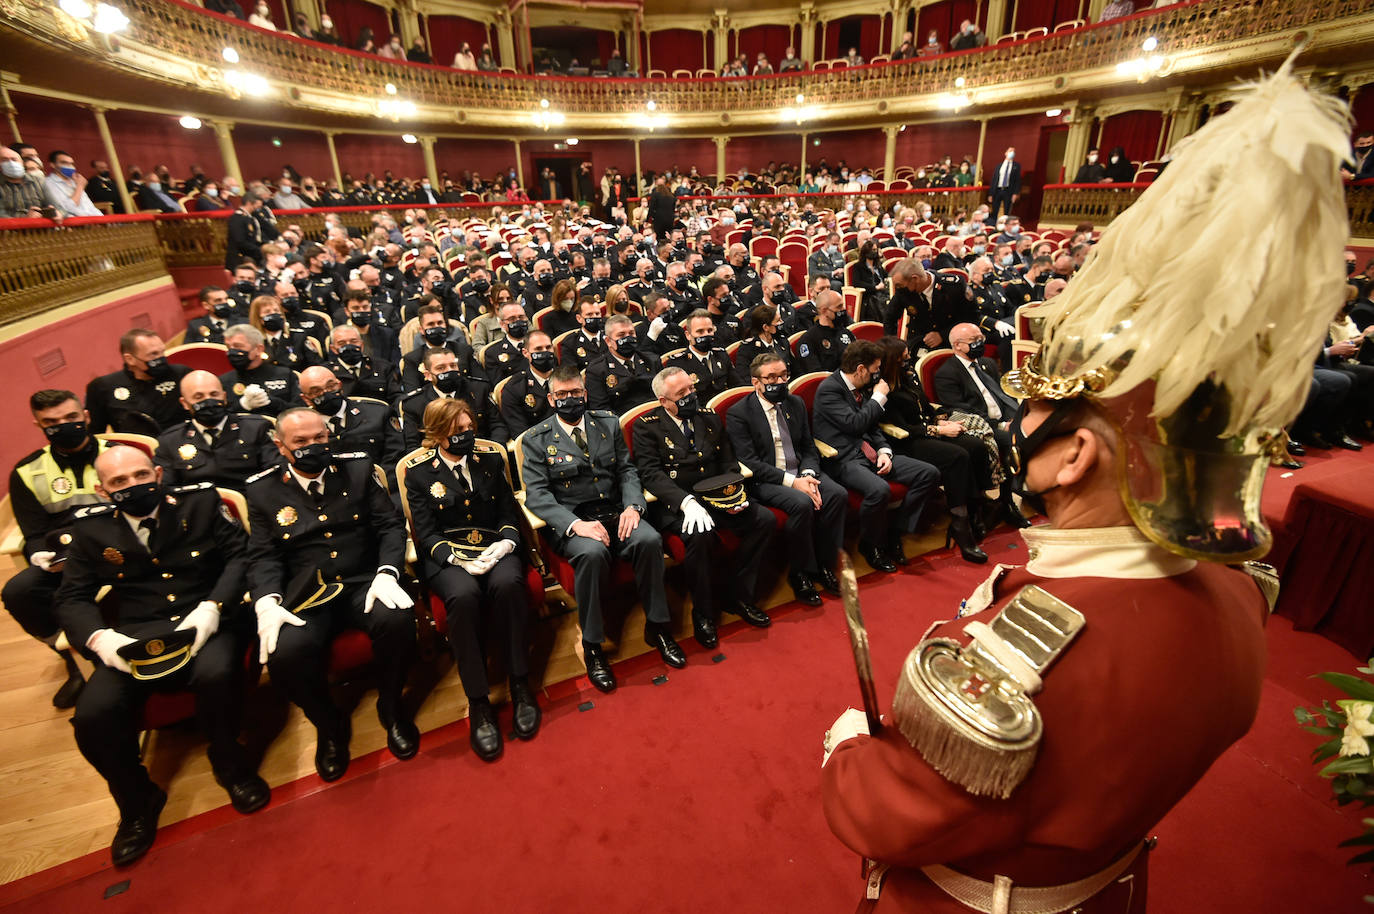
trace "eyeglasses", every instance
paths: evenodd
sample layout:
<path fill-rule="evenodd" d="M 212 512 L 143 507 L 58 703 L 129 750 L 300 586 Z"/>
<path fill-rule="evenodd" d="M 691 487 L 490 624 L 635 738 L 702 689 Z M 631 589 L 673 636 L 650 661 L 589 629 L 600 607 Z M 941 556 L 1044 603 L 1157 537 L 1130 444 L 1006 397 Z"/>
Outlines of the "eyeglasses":
<path fill-rule="evenodd" d="M 789 374 L 786 372 L 763 375 L 759 376 L 759 380 L 765 383 L 786 383 L 789 379 Z"/>

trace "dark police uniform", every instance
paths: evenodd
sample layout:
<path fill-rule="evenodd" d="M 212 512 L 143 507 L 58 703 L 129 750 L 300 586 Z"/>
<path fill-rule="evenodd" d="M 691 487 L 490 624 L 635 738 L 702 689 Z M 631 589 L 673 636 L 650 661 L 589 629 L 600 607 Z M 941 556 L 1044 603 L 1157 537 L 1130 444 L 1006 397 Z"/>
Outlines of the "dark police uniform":
<path fill-rule="evenodd" d="M 50 444 L 22 458 L 10 474 L 9 489 L 12 510 L 24 539 L 24 553 L 27 558 L 37 551 L 55 551 L 48 538 L 67 536 L 69 546 L 73 517 L 78 509 L 105 501 L 93 489 L 98 480 L 93 464 L 96 457 L 109 446 L 92 436 L 82 450 L 69 454 L 53 450 Z M 50 572 L 31 564 L 6 581 L 0 595 L 5 607 L 26 632 L 38 640 L 55 638 L 59 630 L 53 598 L 62 580 L 62 565 Z"/>
<path fill-rule="evenodd" d="M 723 312 L 719 314 L 710 314 L 715 327 L 716 343 L 723 348 L 743 337 L 743 329 L 741 320 L 733 313 Z M 731 307 L 726 302 L 722 302 L 722 307 Z"/>
<path fill-rule="evenodd" d="M 320 354 L 328 351 L 331 326 L 324 319 L 308 314 L 301 310 L 298 298 L 286 298 L 281 300 L 287 319 L 286 332 L 299 332 L 316 341 Z"/>
<path fill-rule="evenodd" d="M 413 390 L 426 383 L 423 374 L 423 355 L 431 347 L 426 343 L 422 342 L 403 356 L 399 367 L 400 389 L 406 391 Z M 453 352 L 457 360 L 457 370 L 465 376 L 485 379 L 485 371 L 474 372 L 475 353 L 464 337 L 446 340 L 442 346 Z"/>
<path fill-rule="evenodd" d="M 350 398 L 346 400 L 337 414 L 324 416 L 329 429 L 331 449 L 337 453 L 364 452 L 373 463 L 382 468 L 394 492 L 394 468 L 405 452 L 399 419 L 394 408 L 385 404 Z"/>
<path fill-rule="evenodd" d="M 580 370 L 585 370 L 592 361 L 606 352 L 606 344 L 604 334 L 590 336 L 584 331 L 580 329 L 561 343 L 560 350 L 560 364 L 575 363 Z"/>
<path fill-rule="evenodd" d="M 892 302 L 895 307 L 906 311 L 908 318 L 908 328 L 906 340 L 913 351 L 926 347 L 922 340 L 927 333 L 934 331 L 942 337 L 942 341 L 937 348 L 949 348 L 949 331 L 959 323 L 977 323 L 975 310 L 966 293 L 966 282 L 957 275 L 932 272 L 933 285 L 924 292 L 913 292 L 899 287 L 894 291 Z"/>
<path fill-rule="evenodd" d="M 321 364 L 332 372 L 341 385 L 341 389 L 346 397 L 361 396 L 375 398 L 393 404 L 398 401 L 400 390 L 395 373 L 390 362 L 378 356 L 364 356 L 358 365 L 350 366 L 339 357 L 338 353 L 330 351 Z"/>
<path fill-rule="evenodd" d="M 681 504 L 700 480 L 740 470 L 719 416 L 705 407 L 689 417 L 674 418 L 661 406 L 640 416 L 633 428 L 634 460 L 645 488 L 657 497 L 649 516 L 664 536 L 680 535 L 685 547 L 685 568 L 692 597 L 694 615 L 714 621 L 721 609 L 732 611 L 741 603 L 754 602 L 759 561 L 775 526 L 773 515 L 762 505 L 752 502 L 735 514 L 707 507 L 718 529 L 729 529 L 739 541 L 729 557 L 730 572 L 720 583 L 712 580 L 719 571 L 712 564 L 725 556 L 713 555 L 720 540 L 715 530 L 691 534 L 683 533 Z"/>
<path fill-rule="evenodd" d="M 468 701 L 488 701 L 489 691 L 482 631 L 494 632 L 503 641 L 510 678 L 528 676 L 528 625 L 531 607 L 525 590 L 519 508 L 505 474 L 505 453 L 475 452 L 458 465 L 451 466 L 439 452 L 432 449 L 411 459 L 406 465 L 405 484 L 414 532 L 427 581 L 446 607 L 451 648 Z M 475 577 L 447 560 L 453 552 L 450 542 L 471 528 L 484 528 L 515 544 L 515 550 L 501 558 L 486 574 Z"/>
<path fill-rule="evenodd" d="M 92 505 L 77 512 L 69 554 L 56 600 L 61 624 L 73 646 L 84 646 L 95 631 L 109 627 L 131 638 L 144 639 L 171 633 L 181 619 L 203 601 L 214 601 L 222 607 L 219 629 L 185 667 L 163 677 L 142 682 L 127 674 L 98 664 L 76 705 L 72 723 L 80 752 L 105 779 L 124 819 L 139 815 L 162 796 L 141 763 L 137 734 L 141 705 L 153 691 L 195 691 L 197 717 L 209 742 L 209 758 L 216 777 L 228 786 L 253 773 L 237 738 L 237 709 L 244 643 L 239 634 L 246 569 L 246 535 L 209 484 L 168 488 L 153 517 L 154 525 L 145 548 L 124 514 L 110 504 Z M 96 593 L 107 584 L 112 590 L 115 620 L 107 627 Z"/>
<path fill-rule="evenodd" d="M 736 370 L 743 383 L 749 383 L 750 367 L 756 357 L 765 354 L 775 356 L 783 361 L 792 377 L 798 376 L 795 366 L 795 359 L 785 337 L 776 336 L 771 343 L 765 343 L 759 336 L 742 341 L 735 354 L 734 362 L 736 366 Z"/>
<path fill-rule="evenodd" d="M 95 378 L 88 383 L 84 400 L 90 415 L 89 432 L 98 433 L 108 430 L 153 434 L 186 419 L 186 413 L 180 402 L 179 385 L 182 378 L 191 371 L 190 367 L 168 363 L 165 377 L 145 381 L 137 379 L 127 368 Z M 151 418 L 151 424 L 136 414 Z"/>
<path fill-rule="evenodd" d="M 309 303 L 308 307 L 329 314 L 342 307 L 345 287 L 334 274 L 326 270 L 320 273 L 309 273 L 301 293 Z"/>
<path fill-rule="evenodd" d="M 528 366 L 512 375 L 501 391 L 499 410 L 509 435 L 513 439 L 548 416 L 552 408 L 547 400 L 548 381 L 539 379 Z"/>
<path fill-rule="evenodd" d="M 1011 344 L 1014 334 L 1004 336 L 996 326 L 999 321 L 1010 323 L 1013 319 L 1012 308 L 1006 297 L 1000 284 L 994 281 L 986 281 L 980 285 L 969 283 L 968 290 L 973 299 L 977 315 L 977 324 L 991 348 L 995 348 L 998 354 L 998 359 L 1004 370 L 1010 367 L 1011 359 Z"/>
<path fill-rule="evenodd" d="M 307 343 L 308 336 L 302 331 L 287 330 L 274 337 L 264 333 L 264 358 L 276 366 L 299 372 L 306 368 L 320 363 L 320 357 L 317 351 Z"/>
<path fill-rule="evenodd" d="M 704 359 L 690 347 L 681 354 L 667 361 L 663 367 L 679 367 L 690 375 L 701 403 L 705 405 L 713 397 L 726 390 L 743 384 L 739 372 L 723 348 L 712 348 Z"/>
<path fill-rule="evenodd" d="M 228 327 L 238 323 L 247 321 L 246 314 L 241 316 L 237 314 L 227 319 L 223 319 L 208 315 L 191 319 L 188 323 L 184 336 L 184 343 L 206 343 L 224 345 L 224 332 Z"/>
<path fill-rule="evenodd" d="M 257 367 L 241 370 L 233 369 L 219 376 L 219 381 L 229 396 L 230 407 L 242 406 L 237 402 L 249 385 L 256 384 L 263 388 L 269 399 L 268 404 L 251 411 L 257 415 L 275 416 L 283 410 L 296 403 L 299 394 L 296 378 L 290 369 L 273 365 L 265 358 Z"/>
<path fill-rule="evenodd" d="M 796 366 L 798 375 L 819 371 L 831 372 L 839 368 L 844 350 L 854 341 L 854 337 L 848 329 L 837 325 L 828 327 L 817 322 L 803 334 L 798 345 Z"/>
<path fill-rule="evenodd" d="M 377 572 L 387 567 L 399 574 L 405 563 L 405 520 L 373 475 L 371 461 L 366 454 L 335 454 L 333 464 L 316 480 L 324 486 L 321 495 L 309 495 L 285 461 L 249 480 L 247 491 L 251 529 L 248 580 L 253 601 L 275 593 L 287 605 L 306 580 L 346 585 L 334 598 L 301 611 L 305 626 L 284 625 L 268 662 L 270 675 L 324 735 L 346 742 L 347 718 L 331 700 L 326 676 L 330 643 L 342 629 L 360 629 L 369 636 L 379 676 L 378 712 L 384 724 L 406 718 L 400 702 L 405 679 L 415 653 L 416 631 L 413 612 L 375 605 L 371 613 L 364 613 L 365 595 Z"/>
<path fill-rule="evenodd" d="M 511 437 L 491 396 L 491 385 L 480 379 L 464 378 L 464 385 L 450 396 L 464 399 L 472 409 L 476 420 L 475 429 L 477 436 L 504 443 Z M 401 400 L 403 438 L 407 452 L 419 447 L 423 434 L 423 418 L 425 409 L 430 402 L 443 396 L 431 382 L 405 395 Z"/>
<path fill-rule="evenodd" d="M 493 384 L 527 365 L 526 357 L 518 342 L 504 337 L 487 345 L 482 355 L 482 363 L 487 378 Z"/>
<path fill-rule="evenodd" d="M 276 463 L 281 456 L 272 440 L 272 425 L 267 419 L 249 414 L 227 416 L 217 428 L 206 429 L 191 419 L 171 428 L 159 436 L 154 462 L 163 468 L 163 482 L 169 484 L 190 484 L 207 482 L 212 485 L 242 491 L 247 478 Z"/>
<path fill-rule="evenodd" d="M 754 266 L 746 258 L 742 266 L 731 266 L 734 271 L 736 283 L 735 289 L 743 305 L 753 306 L 762 302 L 762 295 L 761 278 Z"/>
<path fill-rule="evenodd" d="M 589 408 L 610 411 L 620 416 L 635 406 L 656 399 L 652 391 L 652 382 L 660 367 L 657 357 L 636 353 L 624 361 L 607 353 L 601 353 L 586 366 L 585 376 Z"/>

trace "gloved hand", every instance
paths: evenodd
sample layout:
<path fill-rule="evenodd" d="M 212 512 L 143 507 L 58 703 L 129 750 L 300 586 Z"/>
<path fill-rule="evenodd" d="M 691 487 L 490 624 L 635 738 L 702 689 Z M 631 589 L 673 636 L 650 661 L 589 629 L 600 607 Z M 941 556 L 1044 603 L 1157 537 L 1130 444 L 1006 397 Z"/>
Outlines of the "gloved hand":
<path fill-rule="evenodd" d="M 270 400 L 266 392 L 260 385 L 251 384 L 246 387 L 244 392 L 239 399 L 240 405 L 246 412 L 269 405 Z"/>
<path fill-rule="evenodd" d="M 712 530 L 715 525 L 714 520 L 706 509 L 691 495 L 683 500 L 680 509 L 683 513 L 682 534 L 689 535 Z"/>
<path fill-rule="evenodd" d="M 195 657 L 205 643 L 218 629 L 221 614 L 217 605 L 211 601 L 202 601 L 191 612 L 186 615 L 178 626 L 176 630 L 183 630 L 189 628 L 195 628 L 196 635 L 190 651 L 190 656 Z"/>
<path fill-rule="evenodd" d="M 376 575 L 366 594 L 364 613 L 370 613 L 375 602 L 381 602 L 384 606 L 394 609 L 406 609 L 414 605 L 413 600 L 392 574 L 380 570 Z"/>
<path fill-rule="evenodd" d="M 264 596 L 255 602 L 255 613 L 257 617 L 257 630 L 260 644 L 259 663 L 265 664 L 277 645 L 280 630 L 285 623 L 298 627 L 305 625 L 307 621 L 288 611 L 275 596 Z"/>
<path fill-rule="evenodd" d="M 652 320 L 649 325 L 648 334 L 649 339 L 656 341 L 663 331 L 666 329 L 667 323 L 664 317 L 661 315 Z"/>
<path fill-rule="evenodd" d="M 995 322 L 995 328 L 1005 337 L 1015 337 L 1015 329 L 1007 322 L 999 320 Z"/>
<path fill-rule="evenodd" d="M 52 551 L 36 551 L 29 556 L 30 563 L 44 571 L 51 571 L 51 567 L 56 556 L 56 553 Z"/>
<path fill-rule="evenodd" d="M 506 539 L 501 539 L 486 548 L 482 554 L 478 557 L 478 562 L 489 562 L 492 567 L 501 559 L 514 551 L 515 545 L 513 541 Z"/>
<path fill-rule="evenodd" d="M 129 664 L 116 652 L 121 648 L 129 644 L 135 643 L 136 639 L 124 635 L 112 629 L 106 628 L 98 630 L 91 635 L 87 642 L 87 647 L 94 651 L 102 662 L 108 667 L 126 673 L 132 673 Z"/>
<path fill-rule="evenodd" d="M 489 569 L 489 567 L 484 566 L 480 559 L 469 561 L 463 560 L 456 552 L 449 555 L 449 564 L 459 567 L 466 571 L 471 575 L 475 576 L 479 576 Z"/>
<path fill-rule="evenodd" d="M 824 754 L 822 762 L 823 767 L 828 761 L 831 755 L 841 742 L 858 736 L 870 734 L 867 716 L 863 711 L 853 708 L 849 708 L 840 715 L 825 734 L 824 743 Z"/>

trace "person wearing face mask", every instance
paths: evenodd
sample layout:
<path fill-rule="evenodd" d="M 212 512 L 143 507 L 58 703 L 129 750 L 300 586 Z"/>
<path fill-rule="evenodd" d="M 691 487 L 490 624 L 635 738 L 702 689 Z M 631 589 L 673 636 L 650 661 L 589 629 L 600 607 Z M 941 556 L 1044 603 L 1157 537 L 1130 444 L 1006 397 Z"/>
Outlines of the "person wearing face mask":
<path fill-rule="evenodd" d="M 550 376 L 548 399 L 555 413 L 529 430 L 522 436 L 522 475 L 526 487 L 526 508 L 545 523 L 544 534 L 551 548 L 572 565 L 583 655 L 589 681 L 601 692 L 612 692 L 618 684 L 601 645 L 605 639 L 603 601 L 612 561 L 617 558 L 633 565 L 638 592 L 645 611 L 645 641 L 672 668 L 684 668 L 687 658 L 671 633 L 672 622 L 663 585 L 663 541 L 655 529 L 640 521 L 646 509 L 642 485 L 614 413 L 587 410 L 587 396 L 579 370 L 573 365 L 560 365 Z"/>
<path fill-rule="evenodd" d="M 262 262 L 262 245 L 265 239 L 257 214 L 263 203 L 263 196 L 255 192 L 250 192 L 244 196 L 240 206 L 227 220 L 226 269 L 233 270 L 246 259 L 256 264 Z"/>
<path fill-rule="evenodd" d="M 254 298 L 250 304 L 250 323 L 263 335 L 266 358 L 271 364 L 298 372 L 304 368 L 320 362 L 321 358 L 317 341 L 289 325 L 282 303 L 273 295 L 261 295 Z"/>
<path fill-rule="evenodd" d="M 1133 183 L 1135 176 L 1135 166 L 1126 155 L 1123 147 L 1117 146 L 1112 149 L 1110 153 L 1103 178 L 1103 183 Z"/>
<path fill-rule="evenodd" d="M 190 370 L 187 366 L 168 363 L 165 353 L 165 346 L 161 338 L 151 330 L 136 328 L 121 335 L 119 346 L 124 368 L 118 371 L 94 378 L 87 386 L 84 399 L 91 416 L 90 431 L 96 434 L 107 430 L 128 431 L 157 436 L 160 431 L 185 419 L 185 412 L 179 401 L 178 383 Z"/>
<path fill-rule="evenodd" d="M 1103 182 L 1106 176 L 1106 168 L 1100 161 L 1100 151 L 1098 147 L 1094 146 L 1087 151 L 1086 159 L 1077 172 L 1073 183 L 1084 184 L 1094 184 Z"/>
<path fill-rule="evenodd" d="M 687 349 L 665 363 L 665 367 L 677 367 L 688 373 L 700 399 L 704 402 L 708 402 L 717 395 L 733 387 L 742 386 L 742 381 L 734 364 L 724 349 L 718 344 L 714 322 L 710 313 L 699 309 L 689 316 L 686 323 Z"/>
<path fill-rule="evenodd" d="M 371 296 L 366 289 L 353 289 L 346 293 L 343 313 L 336 315 L 335 326 L 351 325 L 359 332 L 365 354 L 393 365 L 398 359 L 399 342 L 397 334 L 392 328 L 382 323 L 383 318 L 373 307 Z"/>
<path fill-rule="evenodd" d="M 989 192 L 987 202 L 991 207 L 991 221 L 995 223 L 998 213 L 1004 211 L 1010 215 L 1012 206 L 1018 201 L 1022 188 L 1022 167 L 1016 159 L 1016 150 L 1012 147 L 1008 147 L 1004 155 L 1004 160 L 992 170 Z"/>
<path fill-rule="evenodd" d="M 66 678 L 51 699 L 54 707 L 62 710 L 73 706 L 86 682 L 70 650 L 56 647 L 60 630 L 54 602 L 71 540 L 71 525 L 79 508 L 100 503 L 94 461 L 109 445 L 90 434 L 89 414 L 72 391 L 49 389 L 36 391 L 28 400 L 34 423 L 43 433 L 48 444 L 18 461 L 9 477 L 10 504 L 23 538 L 23 551 L 29 565 L 12 576 L 0 592 L 5 608 L 25 632 L 57 653 L 65 665 Z"/>
<path fill-rule="evenodd" d="M 605 321 L 605 347 L 586 365 L 585 374 L 589 408 L 608 411 L 620 416 L 633 407 L 653 399 L 652 382 L 660 367 L 659 357 L 641 347 L 632 321 L 626 315 L 615 315 Z"/>
<path fill-rule="evenodd" d="M 302 372 L 300 377 L 301 401 L 324 417 L 329 430 L 331 451 L 335 453 L 363 453 L 386 474 L 391 491 L 395 491 L 395 465 L 405 453 L 402 436 L 395 409 L 389 405 L 364 398 L 353 398 L 345 394 L 343 382 L 325 366 L 314 366 Z"/>
<path fill-rule="evenodd" d="M 240 311 L 236 304 L 225 291 L 217 286 L 207 286 L 200 289 L 199 300 L 206 314 L 189 320 L 184 338 L 187 342 L 199 342 L 223 345 L 223 334 L 229 325 L 247 320 L 247 311 Z"/>
<path fill-rule="evenodd" d="M 193 211 L 200 212 L 209 212 L 225 210 L 229 208 L 222 196 L 218 184 L 214 182 L 208 182 L 197 196 L 193 205 Z"/>
<path fill-rule="evenodd" d="M 92 160 L 90 164 L 92 172 L 87 179 L 86 194 L 99 210 L 102 204 L 109 207 L 108 211 L 114 214 L 124 214 L 126 210 L 108 164 L 103 160 Z"/>
<path fill-rule="evenodd" d="M 461 321 L 465 327 L 470 325 L 488 312 L 491 300 L 490 295 L 492 289 L 491 274 L 482 266 L 471 268 L 465 281 L 459 287 L 461 296 L 457 313 L 448 315 Z"/>
<path fill-rule="evenodd" d="M 744 332 L 741 320 L 737 315 L 741 308 L 740 302 L 732 290 L 737 286 L 731 267 L 726 265 L 719 268 L 714 276 L 703 284 L 702 291 L 705 311 L 710 315 L 715 326 L 716 344 L 722 348 L 726 347 L 742 338 Z"/>
<path fill-rule="evenodd" d="M 750 262 L 747 248 L 742 244 L 736 243 L 729 246 L 726 258 L 733 270 L 735 285 L 731 288 L 742 306 L 754 306 L 761 302 L 760 275 Z"/>
<path fill-rule="evenodd" d="M 492 385 L 485 380 L 464 375 L 460 372 L 457 358 L 448 348 L 427 349 L 422 362 L 425 385 L 403 396 L 401 402 L 403 440 L 407 451 L 419 447 L 423 432 L 424 409 L 436 399 L 457 398 L 467 402 L 474 415 L 478 437 L 504 443 L 511 437 L 491 396 Z"/>
<path fill-rule="evenodd" d="M 263 293 L 258 267 L 251 261 L 243 260 L 233 268 L 233 281 L 228 290 L 228 295 L 237 312 L 246 316 L 250 313 L 252 299 Z"/>
<path fill-rule="evenodd" d="M 106 781 L 121 816 L 111 847 L 112 863 L 123 867 L 143 856 L 152 845 L 167 794 L 153 782 L 139 758 L 137 727 L 145 700 L 153 693 L 192 690 L 212 769 L 236 810 L 248 815 L 269 803 L 270 790 L 237 740 L 244 642 L 239 637 L 246 569 L 246 536 L 211 485 L 169 486 L 146 453 L 130 446 L 114 446 L 96 458 L 97 491 L 114 502 L 85 507 L 74 523 L 63 580 L 55 598 L 58 616 L 70 642 L 82 645 L 100 661 L 77 701 L 71 722 L 79 751 Z M 185 638 L 185 660 L 169 664 L 172 643 Z M 108 586 L 111 599 L 97 603 L 97 594 Z"/>
<path fill-rule="evenodd" d="M 481 360 L 486 377 L 494 384 L 523 366 L 526 357 L 520 345 L 530 329 L 530 323 L 523 307 L 515 302 L 507 302 L 499 307 L 499 313 L 501 338 L 486 345 L 481 351 Z"/>
<path fill-rule="evenodd" d="M 955 358 L 946 359 L 936 370 L 934 380 L 934 399 L 945 407 L 980 416 L 992 426 L 1001 453 L 1009 453 L 1011 439 L 1008 430 L 1017 410 L 1017 403 L 1003 391 L 1000 382 L 1001 373 L 994 361 L 984 357 L 985 338 L 982 329 L 971 323 L 962 323 L 951 329 L 950 338 Z"/>
<path fill-rule="evenodd" d="M 1343 178 L 1347 180 L 1363 180 L 1369 178 L 1374 178 L 1374 132 L 1367 130 L 1362 130 L 1356 133 L 1352 143 L 1352 158 L 1341 165 L 1341 173 Z"/>
<path fill-rule="evenodd" d="M 634 460 L 644 487 L 656 497 L 648 518 L 663 536 L 681 536 L 685 549 L 684 566 L 690 583 L 694 636 L 701 646 L 710 650 L 718 646 L 717 626 L 721 611 L 732 612 L 752 627 L 765 628 L 772 624 L 769 615 L 754 605 L 759 563 L 776 525 L 768 509 L 747 499 L 730 509 L 712 505 L 712 491 L 718 491 L 718 478 L 729 473 L 739 480 L 728 485 L 744 487 L 735 455 L 720 418 L 700 401 L 688 373 L 672 366 L 660 370 L 651 382 L 659 406 L 636 419 L 632 433 Z M 721 528 L 733 532 L 739 545 L 727 556 L 721 552 L 718 532 Z"/>
<path fill-rule="evenodd" d="M 371 398 L 393 405 L 398 402 L 400 393 L 399 375 L 387 361 L 365 353 L 362 336 L 352 324 L 342 324 L 330 332 L 329 345 L 322 363 L 340 382 L 345 396 Z"/>
<path fill-rule="evenodd" d="M 183 207 L 170 196 L 170 179 L 165 177 L 162 172 L 156 172 L 140 186 L 136 200 L 139 210 L 166 213 L 184 212 Z"/>
<path fill-rule="evenodd" d="M 549 377 L 558 364 L 558 357 L 549 334 L 540 330 L 531 330 L 522 342 L 527 362 L 500 387 L 499 400 L 500 415 L 512 440 L 548 416 L 552 409 L 547 398 Z"/>
<path fill-rule="evenodd" d="M 908 316 L 907 342 L 914 352 L 920 349 L 934 349 L 947 347 L 951 328 L 958 324 L 976 320 L 976 314 L 962 278 L 955 274 L 926 271 L 919 261 L 909 258 L 895 263 L 891 272 L 894 292 L 892 300 L 894 307 L 902 309 Z"/>
<path fill-rule="evenodd" d="M 767 354 L 784 362 L 790 373 L 793 369 L 794 358 L 784 333 L 783 319 L 778 309 L 767 303 L 753 309 L 748 316 L 750 335 L 741 342 L 734 359 L 736 365 L 752 365 L 755 359 L 762 355 Z"/>
<path fill-rule="evenodd" d="M 55 149 L 48 157 L 53 170 L 45 178 L 46 197 L 62 212 L 70 216 L 99 216 L 103 213 L 98 209 L 87 194 L 88 179 L 77 171 L 74 160 L 67 152 Z"/>
<path fill-rule="evenodd" d="M 476 756 L 494 762 L 503 752 L 502 734 L 490 698 L 486 651 L 500 652 L 508 671 L 514 734 L 524 741 L 536 736 L 542 715 L 529 681 L 529 600 L 525 587 L 524 551 L 520 533 L 521 513 L 506 476 L 505 453 L 474 449 L 476 420 L 463 400 L 436 400 L 424 412 L 424 450 L 412 456 L 404 465 L 407 500 L 423 572 L 433 593 L 443 601 L 447 612 L 450 645 L 469 706 L 470 743 Z"/>
<path fill-rule="evenodd" d="M 552 293 L 557 280 L 552 264 L 547 259 L 538 259 L 533 262 L 532 271 L 520 281 L 520 293 L 527 315 L 532 315 L 553 303 Z"/>
<path fill-rule="evenodd" d="M 604 304 L 591 298 L 582 298 L 576 307 L 575 315 L 577 330 L 560 342 L 561 363 L 575 364 L 581 369 L 585 369 L 590 362 L 606 350 L 604 328 L 606 321 Z M 559 339 L 555 333 L 554 338 Z"/>
<path fill-rule="evenodd" d="M 1013 310 L 1001 285 L 993 274 L 994 269 L 990 260 L 984 256 L 970 263 L 968 294 L 972 296 L 977 318 L 977 325 L 987 343 L 989 352 L 1004 369 L 1010 369 L 1012 362 L 1011 343 L 1015 336 L 1015 329 L 1011 322 L 1014 318 Z"/>
<path fill-rule="evenodd" d="M 271 10 L 267 3 L 263 2 L 259 2 L 254 8 L 248 19 L 249 24 L 266 30 L 275 32 L 277 28 L 273 22 Z"/>
<path fill-rule="evenodd" d="M 305 201 L 295 192 L 290 178 L 284 176 L 278 183 L 276 192 L 269 201 L 274 211 L 289 210 L 300 210 L 306 208 Z"/>
<path fill-rule="evenodd" d="M 260 415 L 275 416 L 290 406 L 296 399 L 298 393 L 296 377 L 291 369 L 274 365 L 266 359 L 264 337 L 258 329 L 250 324 L 237 324 L 228 328 L 225 333 L 226 354 L 232 369 L 219 376 L 220 384 L 232 394 L 230 405 L 235 409 Z"/>
<path fill-rule="evenodd" d="M 179 386 L 182 404 L 191 418 L 159 434 L 154 461 L 162 469 L 164 482 L 174 485 L 206 483 L 242 492 L 248 478 L 275 463 L 277 458 L 270 421 L 260 416 L 238 414 L 238 410 L 231 407 L 221 382 L 209 371 L 197 370 L 185 375 Z"/>
<path fill-rule="evenodd" d="M 246 494 L 250 520 L 248 584 L 257 619 L 260 659 L 272 677 L 317 729 L 315 764 L 321 778 L 330 782 L 344 775 L 349 763 L 350 720 L 331 698 L 327 678 L 329 648 L 336 634 L 345 629 L 362 630 L 370 639 L 377 676 L 377 712 L 391 754 L 403 760 L 415 756 L 421 737 L 402 699 L 403 688 L 417 649 L 413 599 L 401 582 L 406 550 L 406 520 L 373 474 L 372 460 L 364 453 L 333 452 L 325 417 L 313 408 L 293 407 L 278 418 L 276 441 L 282 459 L 271 469 L 250 479 Z"/>
<path fill-rule="evenodd" d="M 550 297 L 552 303 L 550 311 L 543 316 L 544 328 L 555 338 L 566 332 L 577 329 L 582 325 L 578 318 L 578 298 L 576 281 L 570 279 L 563 279 L 556 284 Z"/>
<path fill-rule="evenodd" d="M 856 339 L 840 318 L 845 315 L 843 298 L 836 292 L 828 289 L 818 293 L 815 300 L 816 320 L 798 341 L 796 367 L 799 375 L 817 371 L 832 372 L 840 366 L 843 354 Z"/>
<path fill-rule="evenodd" d="M 817 249 L 808 259 L 808 265 L 807 272 L 809 281 L 818 276 L 825 276 L 833 282 L 842 282 L 844 277 L 844 259 L 840 249 L 840 235 L 836 232 L 830 232 L 827 236 L 825 245 Z"/>

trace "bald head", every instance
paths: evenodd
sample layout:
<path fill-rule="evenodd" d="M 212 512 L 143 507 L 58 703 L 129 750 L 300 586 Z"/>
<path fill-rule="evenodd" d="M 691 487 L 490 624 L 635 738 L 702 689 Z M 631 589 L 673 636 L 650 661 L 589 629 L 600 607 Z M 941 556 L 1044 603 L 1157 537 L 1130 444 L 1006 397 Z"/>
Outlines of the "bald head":
<path fill-rule="evenodd" d="M 949 337 L 951 344 L 962 344 L 983 337 L 982 331 L 975 325 L 971 323 L 962 323 L 956 325 L 951 329 Z"/>
<path fill-rule="evenodd" d="M 94 463 L 98 481 L 96 489 L 99 494 L 107 497 L 128 487 L 161 481 L 161 467 L 155 467 L 152 460 L 146 452 L 139 448 L 126 445 L 115 445 L 102 452 L 96 459 Z"/>
<path fill-rule="evenodd" d="M 1063 292 L 1067 285 L 1067 280 L 1060 278 L 1056 278 L 1048 281 L 1045 286 L 1044 295 L 1044 300 L 1047 301 L 1051 300 Z"/>
<path fill-rule="evenodd" d="M 840 294 L 832 290 L 828 289 L 818 293 L 813 300 L 818 313 L 818 317 L 825 322 L 832 322 L 844 308 L 843 298 Z"/>
<path fill-rule="evenodd" d="M 194 370 L 185 375 L 180 383 L 180 395 L 183 406 L 189 410 L 194 408 L 195 404 L 207 399 L 217 399 L 222 401 L 226 399 L 223 387 L 217 376 L 208 371 L 202 370 Z"/>
<path fill-rule="evenodd" d="M 301 407 L 296 407 L 284 411 L 278 416 L 275 438 L 279 452 L 293 465 L 296 460 L 294 451 L 316 443 L 328 443 L 329 435 L 325 419 L 321 414 L 312 409 Z"/>
<path fill-rule="evenodd" d="M 300 393 L 303 400 L 313 407 L 318 399 L 326 393 L 341 389 L 341 385 L 336 376 L 329 368 L 322 366 L 313 366 L 301 372 L 299 383 Z"/>

